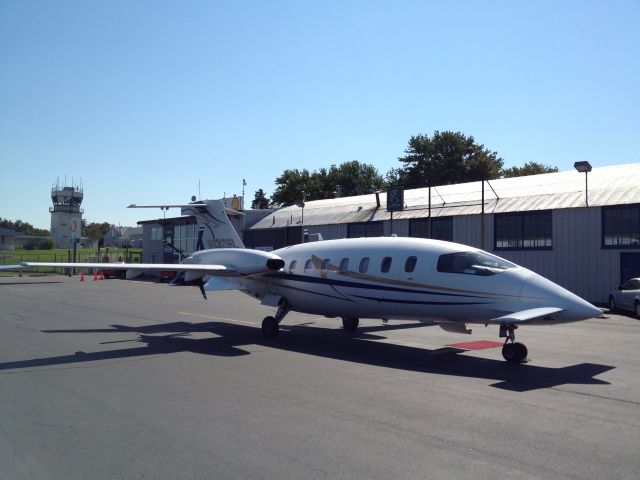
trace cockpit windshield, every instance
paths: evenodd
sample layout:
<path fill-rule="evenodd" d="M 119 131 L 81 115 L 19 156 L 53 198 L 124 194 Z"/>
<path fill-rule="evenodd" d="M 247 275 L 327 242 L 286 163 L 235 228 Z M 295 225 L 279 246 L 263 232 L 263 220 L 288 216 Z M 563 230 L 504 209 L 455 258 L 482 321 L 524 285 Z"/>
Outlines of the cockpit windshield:
<path fill-rule="evenodd" d="M 508 269 L 517 267 L 516 265 L 494 255 L 480 251 L 473 251 L 469 252 L 463 252 L 441 255 L 438 260 L 437 269 L 440 272 L 474 275 L 487 276 L 498 274 Z"/>

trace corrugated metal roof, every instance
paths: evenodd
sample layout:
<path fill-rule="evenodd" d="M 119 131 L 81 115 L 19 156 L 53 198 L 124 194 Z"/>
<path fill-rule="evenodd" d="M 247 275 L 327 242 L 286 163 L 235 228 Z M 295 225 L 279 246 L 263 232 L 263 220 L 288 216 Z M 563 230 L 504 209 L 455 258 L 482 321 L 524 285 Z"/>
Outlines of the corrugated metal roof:
<path fill-rule="evenodd" d="M 545 174 L 492 180 L 485 184 L 485 213 L 493 213 L 585 207 L 585 174 L 572 170 Z M 302 223 L 302 208 L 295 206 L 283 208 L 257 222 L 251 229 L 281 228 L 291 226 L 336 224 L 388 220 L 391 214 L 386 211 L 386 192 L 379 195 L 381 207 L 376 209 L 376 194 L 305 202 L 304 221 Z M 595 168 L 588 175 L 588 194 L 590 207 L 609 205 L 640 203 L 640 163 L 628 164 Z M 482 181 L 434 187 L 431 191 L 431 213 L 432 217 L 441 216 L 471 215 L 481 213 Z M 422 218 L 428 216 L 428 188 L 404 190 L 405 211 L 394 213 L 394 219 Z"/>

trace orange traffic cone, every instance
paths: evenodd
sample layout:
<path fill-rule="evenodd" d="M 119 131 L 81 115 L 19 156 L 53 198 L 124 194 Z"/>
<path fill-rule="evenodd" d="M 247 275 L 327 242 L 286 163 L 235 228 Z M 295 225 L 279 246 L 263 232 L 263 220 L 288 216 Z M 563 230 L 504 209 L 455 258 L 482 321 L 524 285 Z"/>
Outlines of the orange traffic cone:
<path fill-rule="evenodd" d="M 104 280 L 104 276 L 102 271 L 101 270 L 100 277 L 99 279 L 101 280 Z"/>
<path fill-rule="evenodd" d="M 97 272 L 98 271 L 94 272 L 94 276 L 93 280 L 96 281 L 98 277 L 97 276 Z"/>
<path fill-rule="evenodd" d="M 81 282 L 85 280 L 84 276 L 84 272 L 82 272 L 81 275 L 80 280 Z"/>

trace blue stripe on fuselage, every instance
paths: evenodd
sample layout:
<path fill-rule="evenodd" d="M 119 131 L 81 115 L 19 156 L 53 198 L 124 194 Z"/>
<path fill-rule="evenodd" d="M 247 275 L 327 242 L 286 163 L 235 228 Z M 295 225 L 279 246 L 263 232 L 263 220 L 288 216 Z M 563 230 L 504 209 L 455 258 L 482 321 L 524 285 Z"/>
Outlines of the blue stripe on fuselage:
<path fill-rule="evenodd" d="M 481 299 L 494 300 L 495 298 L 485 296 L 438 292 L 429 290 L 422 290 L 367 283 L 340 280 L 329 278 L 317 277 L 279 272 L 269 273 L 263 276 L 285 280 L 326 285 L 332 287 L 343 287 L 364 289 L 403 293 L 409 293 L 425 295 L 434 295 L 460 297 L 475 299 Z"/>

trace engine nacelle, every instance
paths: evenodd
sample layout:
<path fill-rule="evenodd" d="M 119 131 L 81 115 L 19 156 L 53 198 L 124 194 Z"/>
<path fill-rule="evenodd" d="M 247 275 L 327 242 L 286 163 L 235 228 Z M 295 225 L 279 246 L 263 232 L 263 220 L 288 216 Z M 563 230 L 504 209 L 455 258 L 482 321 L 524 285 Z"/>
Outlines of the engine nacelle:
<path fill-rule="evenodd" d="M 184 264 L 213 265 L 222 265 L 229 268 L 229 272 L 221 275 L 238 276 L 236 275 L 245 276 L 277 271 L 283 268 L 285 264 L 284 260 L 278 256 L 271 253 L 258 250 L 246 249 L 212 249 L 195 252 L 183 262 Z M 185 273 L 192 273 L 197 276 L 199 272 L 187 272 Z"/>

